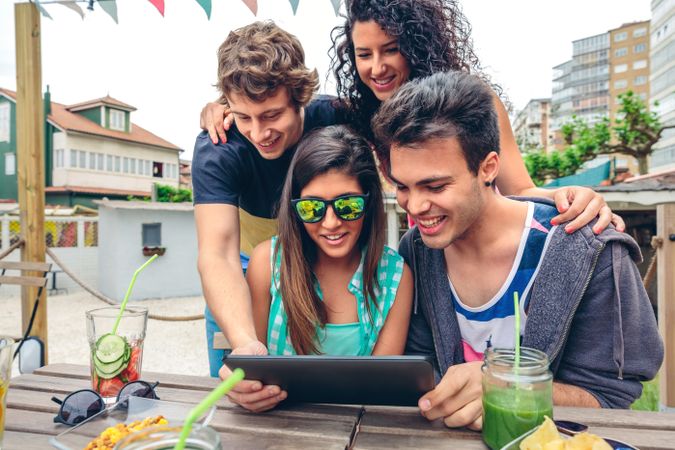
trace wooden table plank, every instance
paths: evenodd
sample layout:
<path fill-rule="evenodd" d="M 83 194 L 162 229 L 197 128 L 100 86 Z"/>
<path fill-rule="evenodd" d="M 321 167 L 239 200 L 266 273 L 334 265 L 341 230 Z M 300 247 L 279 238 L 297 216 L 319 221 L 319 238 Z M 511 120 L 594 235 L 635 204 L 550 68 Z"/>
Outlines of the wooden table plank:
<path fill-rule="evenodd" d="M 6 450 L 44 450 L 50 448 L 49 439 L 50 436 L 42 434 L 17 432 L 13 431 L 5 431 L 2 448 Z"/>

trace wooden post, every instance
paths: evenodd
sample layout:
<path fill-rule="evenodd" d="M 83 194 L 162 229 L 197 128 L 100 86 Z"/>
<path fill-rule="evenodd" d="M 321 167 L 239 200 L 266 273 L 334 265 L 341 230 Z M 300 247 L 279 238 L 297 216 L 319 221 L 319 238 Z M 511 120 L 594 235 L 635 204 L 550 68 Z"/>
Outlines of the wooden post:
<path fill-rule="evenodd" d="M 41 92 L 41 37 L 40 16 L 36 5 L 29 2 L 15 4 L 17 92 L 16 111 L 18 196 L 22 234 L 25 242 L 21 252 L 21 260 L 27 262 L 45 262 L 44 208 L 45 204 L 44 141 L 44 111 Z M 46 290 L 43 290 L 39 303 L 31 334 L 39 337 L 45 345 L 45 363 L 47 363 L 47 323 Z M 37 294 L 37 287 L 22 286 L 22 330 L 26 330 Z M 29 273 L 30 276 L 41 276 L 41 273 Z"/>
<path fill-rule="evenodd" d="M 675 203 L 657 205 L 657 234 L 662 240 L 662 244 L 657 251 L 658 308 L 658 319 L 660 332 L 664 341 L 665 357 L 660 374 L 660 403 L 667 408 L 675 408 L 675 266 L 675 241 L 671 240 L 672 236 L 675 240 Z"/>

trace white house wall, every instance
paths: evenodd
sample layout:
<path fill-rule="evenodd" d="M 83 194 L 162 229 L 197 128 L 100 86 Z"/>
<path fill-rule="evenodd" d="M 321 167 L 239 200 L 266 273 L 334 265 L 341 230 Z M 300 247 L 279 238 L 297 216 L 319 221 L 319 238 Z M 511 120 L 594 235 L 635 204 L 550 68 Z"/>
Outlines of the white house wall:
<path fill-rule="evenodd" d="M 167 171 L 166 164 L 172 164 L 179 168 L 179 161 L 178 152 L 174 151 L 109 139 L 69 134 L 59 132 L 54 134 L 54 150 L 64 149 L 64 167 L 55 167 L 53 171 L 53 186 L 78 186 L 150 192 L 153 184 L 157 183 L 178 187 L 178 172 L 176 178 L 166 178 Z M 92 170 L 88 168 L 74 168 L 70 166 L 71 149 L 108 155 L 159 162 L 164 164 L 164 177 L 160 178 L 149 175 L 130 174 L 111 172 L 104 170 Z M 104 168 L 107 160 L 104 156 Z"/>
<path fill-rule="evenodd" d="M 136 300 L 151 298 L 165 298 L 201 295 L 201 286 L 197 268 L 197 245 L 193 211 L 150 210 L 134 209 L 118 209 L 99 205 L 99 272 L 98 285 L 101 292 L 112 298 L 122 299 L 135 270 L 149 259 L 142 254 L 142 223 L 161 223 L 161 245 L 166 248 L 166 253 L 158 258 L 144 270 L 138 278 L 130 298 Z"/>

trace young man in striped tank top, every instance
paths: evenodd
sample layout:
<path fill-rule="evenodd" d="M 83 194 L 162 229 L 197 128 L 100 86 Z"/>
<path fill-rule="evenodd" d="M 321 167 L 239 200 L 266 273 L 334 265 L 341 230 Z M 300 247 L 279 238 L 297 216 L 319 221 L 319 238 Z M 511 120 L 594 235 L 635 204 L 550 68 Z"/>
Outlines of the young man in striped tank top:
<path fill-rule="evenodd" d="M 430 420 L 442 418 L 448 427 L 482 428 L 481 369 L 484 350 L 489 347 L 514 348 L 514 291 L 520 295 L 521 344 L 546 352 L 554 378 L 553 402 L 558 405 L 625 408 L 642 392 L 641 382 L 655 376 L 664 354 L 653 311 L 634 261 L 640 258 L 639 248 L 629 236 L 610 228 L 595 236 L 590 224 L 570 235 L 562 224 L 554 223 L 556 209 L 549 201 L 505 198 L 495 191 L 494 182 L 500 169 L 498 123 L 489 88 L 475 76 L 457 72 L 442 73 L 408 83 L 382 106 L 372 122 L 377 139 L 384 143 L 379 149 L 397 189 L 397 200 L 418 224 L 402 238 L 399 251 L 413 271 L 415 280 L 415 299 L 406 352 L 432 355 L 437 363 L 439 384 L 418 401 L 422 414 Z"/>

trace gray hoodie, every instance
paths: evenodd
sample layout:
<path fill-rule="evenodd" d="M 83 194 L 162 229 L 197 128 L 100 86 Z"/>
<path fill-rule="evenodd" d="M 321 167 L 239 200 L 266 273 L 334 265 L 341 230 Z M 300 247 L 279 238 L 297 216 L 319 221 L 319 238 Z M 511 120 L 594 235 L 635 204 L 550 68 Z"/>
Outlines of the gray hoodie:
<path fill-rule="evenodd" d="M 639 247 L 631 237 L 609 228 L 597 236 L 588 225 L 570 235 L 560 226 L 554 232 L 532 288 L 528 314 L 522 345 L 543 351 L 548 355 L 555 381 L 582 387 L 596 397 L 602 407 L 626 408 L 642 393 L 641 381 L 653 379 L 663 360 L 663 344 L 658 332 L 655 316 L 634 261 L 641 260 Z M 415 282 L 415 301 L 405 353 L 431 355 L 437 363 L 438 377 L 454 364 L 464 362 L 460 331 L 452 302 L 443 251 L 426 247 L 422 241 L 419 230 L 415 227 L 404 234 L 398 250 L 413 271 Z M 539 199 L 527 199 L 548 204 L 552 203 Z"/>

